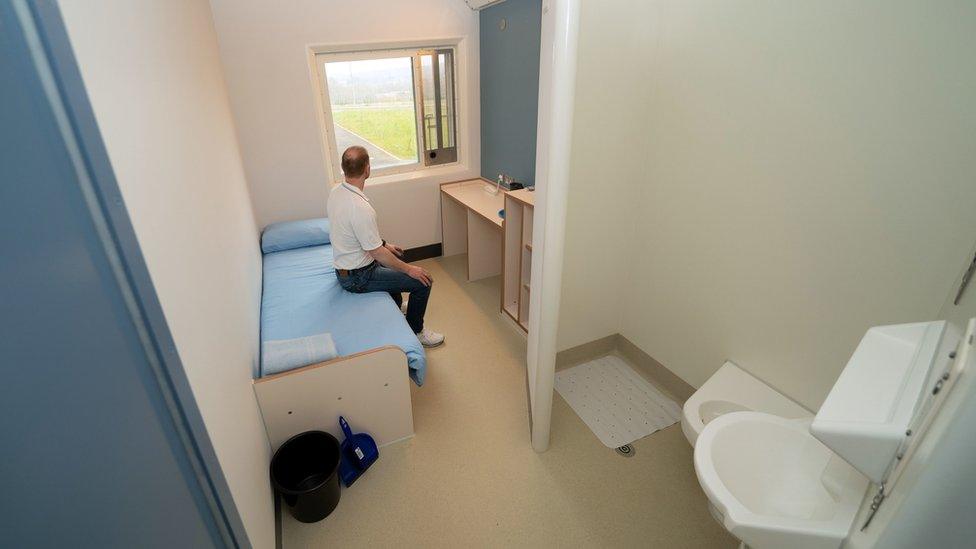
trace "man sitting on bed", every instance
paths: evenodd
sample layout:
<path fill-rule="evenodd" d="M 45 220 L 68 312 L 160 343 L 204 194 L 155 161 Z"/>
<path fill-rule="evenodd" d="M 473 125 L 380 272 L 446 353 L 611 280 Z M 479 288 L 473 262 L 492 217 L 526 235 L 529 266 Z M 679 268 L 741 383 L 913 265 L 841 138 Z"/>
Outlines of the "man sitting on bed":
<path fill-rule="evenodd" d="M 331 190 L 327 206 L 330 223 L 330 238 L 333 249 L 335 270 L 340 284 L 345 290 L 356 293 L 375 292 L 388 292 L 398 306 L 402 305 L 402 292 L 409 292 L 406 320 L 424 347 L 434 347 L 444 343 L 444 336 L 424 327 L 424 317 L 433 281 L 426 269 L 402 262 L 403 249 L 380 238 L 375 211 L 363 191 L 366 179 L 370 176 L 369 156 L 365 148 L 353 145 L 342 154 L 341 165 L 345 181 Z"/>

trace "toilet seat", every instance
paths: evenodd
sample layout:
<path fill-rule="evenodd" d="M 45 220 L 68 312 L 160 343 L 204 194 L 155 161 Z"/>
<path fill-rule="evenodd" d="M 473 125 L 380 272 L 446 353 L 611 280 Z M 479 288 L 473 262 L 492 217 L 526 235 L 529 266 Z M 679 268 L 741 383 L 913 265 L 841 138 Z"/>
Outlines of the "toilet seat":
<path fill-rule="evenodd" d="M 694 453 L 695 468 L 701 485 L 727 530 L 751 547 L 790 547 L 794 549 L 838 548 L 847 535 L 869 484 L 867 478 L 849 465 L 809 433 L 811 418 L 789 419 L 759 412 L 731 412 L 715 419 L 706 425 L 697 440 Z"/>
<path fill-rule="evenodd" d="M 691 445 L 695 446 L 697 438 L 709 422 L 725 414 L 740 411 L 752 411 L 763 412 L 789 418 L 812 418 L 812 413 L 731 362 L 727 361 L 684 403 L 681 423 L 683 432 Z"/>

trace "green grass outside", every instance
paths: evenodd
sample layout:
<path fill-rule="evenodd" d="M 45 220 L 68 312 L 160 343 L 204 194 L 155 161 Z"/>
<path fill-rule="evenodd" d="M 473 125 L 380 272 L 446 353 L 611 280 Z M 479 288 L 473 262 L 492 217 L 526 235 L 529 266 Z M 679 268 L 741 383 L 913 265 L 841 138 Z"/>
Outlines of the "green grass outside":
<path fill-rule="evenodd" d="M 403 160 L 416 159 L 417 155 L 416 123 L 413 109 L 409 107 L 364 108 L 338 109 L 333 111 L 334 122 L 359 135 Z"/>

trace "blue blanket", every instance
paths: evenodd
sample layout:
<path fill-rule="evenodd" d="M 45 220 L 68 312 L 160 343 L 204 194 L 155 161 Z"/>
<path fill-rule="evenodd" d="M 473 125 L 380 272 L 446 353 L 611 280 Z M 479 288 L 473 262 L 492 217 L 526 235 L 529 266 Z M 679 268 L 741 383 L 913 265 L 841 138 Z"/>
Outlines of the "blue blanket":
<path fill-rule="evenodd" d="M 389 295 L 383 292 L 356 294 L 342 290 L 334 273 L 331 245 L 321 245 L 267 253 L 263 259 L 263 289 L 261 319 L 261 342 L 299 338 L 322 333 L 330 333 L 340 357 L 388 345 L 395 345 L 406 353 L 410 376 L 419 387 L 424 382 L 426 363 L 424 349 Z M 277 373 L 262 366 L 261 376 Z"/>

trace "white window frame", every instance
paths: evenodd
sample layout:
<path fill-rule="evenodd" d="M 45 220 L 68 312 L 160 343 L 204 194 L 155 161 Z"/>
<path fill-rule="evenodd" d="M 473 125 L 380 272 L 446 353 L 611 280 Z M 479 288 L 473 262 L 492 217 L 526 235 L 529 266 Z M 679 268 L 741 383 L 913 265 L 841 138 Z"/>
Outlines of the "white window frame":
<path fill-rule="evenodd" d="M 325 163 L 331 184 L 337 184 L 343 180 L 335 136 L 334 123 L 327 81 L 323 70 L 325 62 L 367 60 L 400 57 L 413 57 L 419 52 L 448 49 L 452 50 L 454 77 L 454 130 L 456 159 L 451 162 L 427 166 L 422 156 L 425 152 L 421 103 L 422 99 L 416 92 L 420 87 L 417 82 L 423 76 L 415 65 L 413 73 L 414 83 L 415 129 L 417 133 L 418 162 L 372 170 L 372 178 L 410 174 L 417 174 L 462 166 L 465 154 L 463 129 L 467 128 L 466 103 L 466 92 L 464 80 L 464 68 L 461 58 L 461 38 L 451 38 L 405 43 L 387 44 L 331 45 L 309 46 L 307 53 L 310 75 L 314 89 Z"/>

